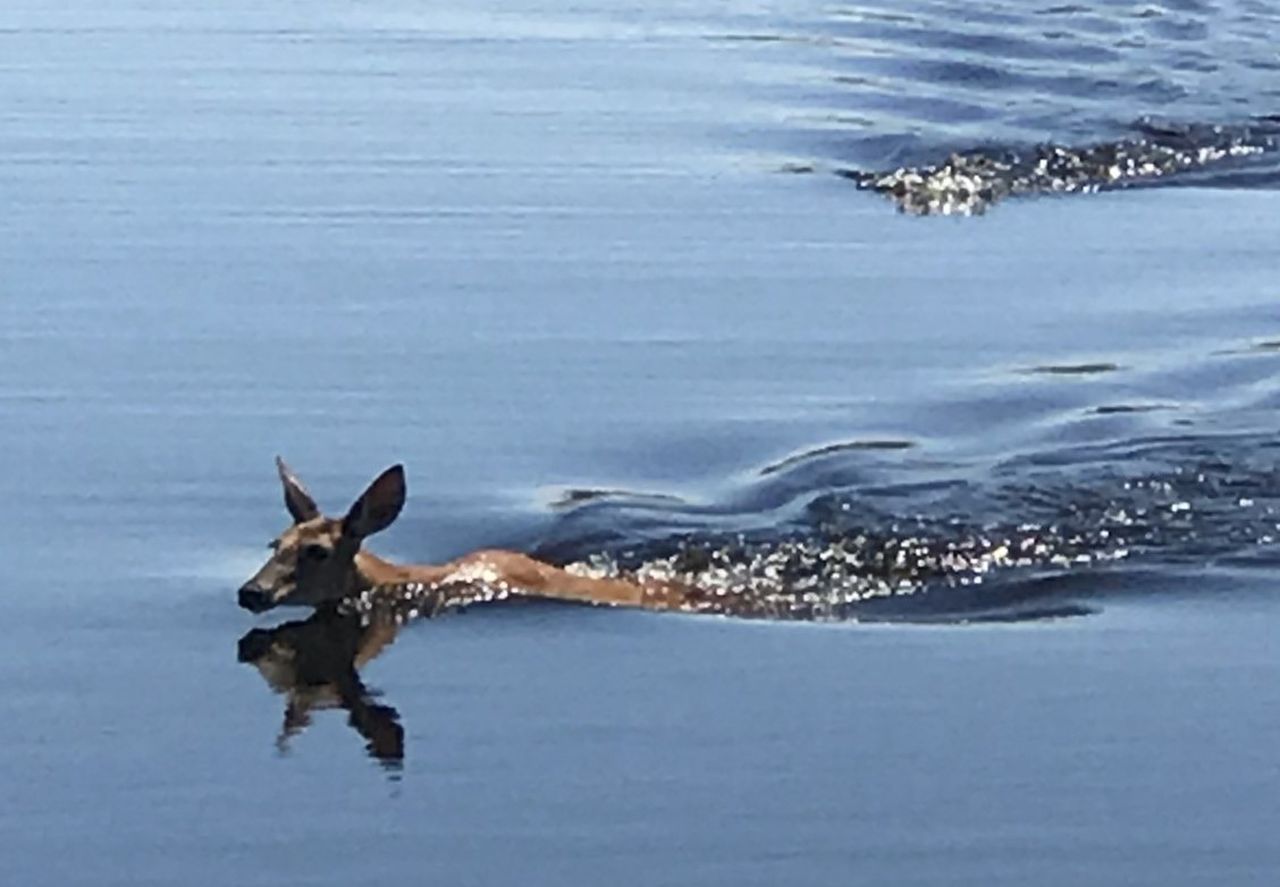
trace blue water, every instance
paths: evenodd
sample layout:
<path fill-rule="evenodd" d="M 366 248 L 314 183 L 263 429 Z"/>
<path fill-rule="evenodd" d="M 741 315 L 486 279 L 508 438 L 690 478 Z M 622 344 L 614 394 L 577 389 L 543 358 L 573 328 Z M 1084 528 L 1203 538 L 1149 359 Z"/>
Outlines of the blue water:
<path fill-rule="evenodd" d="M 1095 144 L 1123 138 L 1141 117 L 1230 125 L 1280 111 L 1272 69 L 1277 8 L 1265 3 L 1032 6 L 920 4 L 900 8 L 728 3 L 414 5 L 401 2 L 37 4 L 28 0 L 0 12 L 0 503 L 8 642 L 0 653 L 0 864 L 20 884 L 343 883 L 373 878 L 477 884 L 1272 884 L 1280 870 L 1275 550 L 1269 536 L 1280 317 L 1276 309 L 1277 190 L 1269 173 L 1097 194 L 1010 200 L 981 218 L 915 219 L 829 171 L 931 163 L 976 145 Z M 1214 467 L 1123 563 L 1009 580 L 1088 615 L 976 623 L 949 609 L 946 583 L 917 599 L 940 620 L 798 624 L 525 606 L 410 624 L 359 671 L 375 729 L 401 728 L 403 760 L 378 762 L 344 710 L 316 708 L 310 725 L 277 748 L 286 702 L 244 658 L 241 637 L 309 614 L 248 616 L 234 598 L 286 521 L 270 459 L 288 458 L 332 514 L 390 462 L 407 464 L 410 500 L 402 519 L 371 543 L 383 555 L 425 563 L 491 544 L 570 552 L 738 532 L 812 534 L 816 503 L 851 502 L 842 533 L 921 518 L 937 530 L 952 516 L 1003 525 L 1133 499 L 1135 484 Z"/>

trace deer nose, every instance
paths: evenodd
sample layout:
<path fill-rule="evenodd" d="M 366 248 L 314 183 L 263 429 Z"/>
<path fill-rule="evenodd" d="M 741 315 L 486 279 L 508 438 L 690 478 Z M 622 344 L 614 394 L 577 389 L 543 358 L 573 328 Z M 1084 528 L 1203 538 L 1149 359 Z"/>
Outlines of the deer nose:
<path fill-rule="evenodd" d="M 271 608 L 273 604 L 267 591 L 250 582 L 241 587 L 238 592 L 238 604 L 243 608 L 255 613 L 259 613 Z"/>

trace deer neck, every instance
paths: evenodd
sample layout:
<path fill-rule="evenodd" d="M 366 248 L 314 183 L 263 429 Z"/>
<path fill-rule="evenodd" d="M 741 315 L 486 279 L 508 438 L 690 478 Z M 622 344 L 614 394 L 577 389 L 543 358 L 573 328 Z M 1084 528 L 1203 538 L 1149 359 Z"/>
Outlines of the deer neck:
<path fill-rule="evenodd" d="M 356 587 L 354 591 L 358 593 L 374 588 L 392 588 L 406 586 L 417 583 L 427 584 L 436 582 L 447 572 L 444 568 L 427 565 L 403 565 L 394 563 L 361 549 L 354 557 Z"/>

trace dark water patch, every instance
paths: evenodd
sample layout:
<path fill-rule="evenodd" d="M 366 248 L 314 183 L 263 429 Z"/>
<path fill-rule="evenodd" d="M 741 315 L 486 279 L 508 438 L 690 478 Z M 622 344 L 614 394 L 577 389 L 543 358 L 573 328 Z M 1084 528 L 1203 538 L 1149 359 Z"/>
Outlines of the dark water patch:
<path fill-rule="evenodd" d="M 1061 590 L 1049 587 L 1051 580 L 1020 582 L 955 587 L 948 590 L 945 602 L 930 594 L 900 595 L 868 599 L 859 606 L 856 617 L 859 623 L 888 622 L 898 624 L 974 624 L 1015 623 L 1062 619 L 1072 619 L 1096 615 L 1101 609 L 1071 598 Z M 1093 596 L 1091 590 L 1081 596 Z"/>
<path fill-rule="evenodd" d="M 1095 407 L 1090 410 L 1092 414 L 1101 416 L 1116 415 L 1138 414 L 1177 409 L 1175 405 L 1161 404 L 1110 404 Z"/>
<path fill-rule="evenodd" d="M 684 503 L 680 497 L 669 494 L 660 494 L 614 489 L 582 488 L 565 488 L 554 495 L 548 504 L 553 509 L 574 508 L 587 503 L 605 501 L 623 502 L 639 504 L 653 503 L 671 505 L 680 505 Z"/>
<path fill-rule="evenodd" d="M 1092 363 L 1041 365 L 1026 370 L 1028 374 L 1063 376 L 1086 375 L 1093 375 L 1116 372 L 1121 369 L 1120 365 L 1110 362 L 1090 362 Z"/>
<path fill-rule="evenodd" d="M 869 439 L 830 444 L 797 454 L 765 466 L 759 472 L 762 477 L 777 473 L 814 459 L 849 451 L 893 451 L 909 449 L 916 445 L 913 441 L 896 439 Z"/>
<path fill-rule="evenodd" d="M 778 165 L 776 172 L 800 175 L 805 175 L 814 174 L 818 169 L 815 164 L 802 162 L 788 162 Z"/>
<path fill-rule="evenodd" d="M 1215 352 L 1216 357 L 1240 357 L 1272 355 L 1280 352 L 1280 340 L 1260 340 L 1241 347 L 1225 348 Z"/>

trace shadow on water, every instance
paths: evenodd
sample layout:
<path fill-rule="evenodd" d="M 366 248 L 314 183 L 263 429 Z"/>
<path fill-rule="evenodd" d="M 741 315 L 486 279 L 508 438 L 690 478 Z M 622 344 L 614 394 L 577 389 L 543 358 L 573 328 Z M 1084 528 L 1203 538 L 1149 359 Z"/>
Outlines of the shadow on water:
<path fill-rule="evenodd" d="M 309 726 L 315 713 L 335 709 L 347 712 L 347 723 L 363 738 L 367 754 L 394 775 L 402 769 L 404 757 L 404 733 L 396 708 L 376 700 L 377 694 L 364 684 L 358 672 L 394 642 L 399 626 L 394 619 L 372 619 L 326 607 L 315 612 L 309 619 L 286 622 L 271 628 L 254 628 L 238 640 L 237 660 L 255 667 L 270 687 L 285 698 L 284 720 L 275 744 L 282 753 L 287 753 L 291 740 Z"/>

